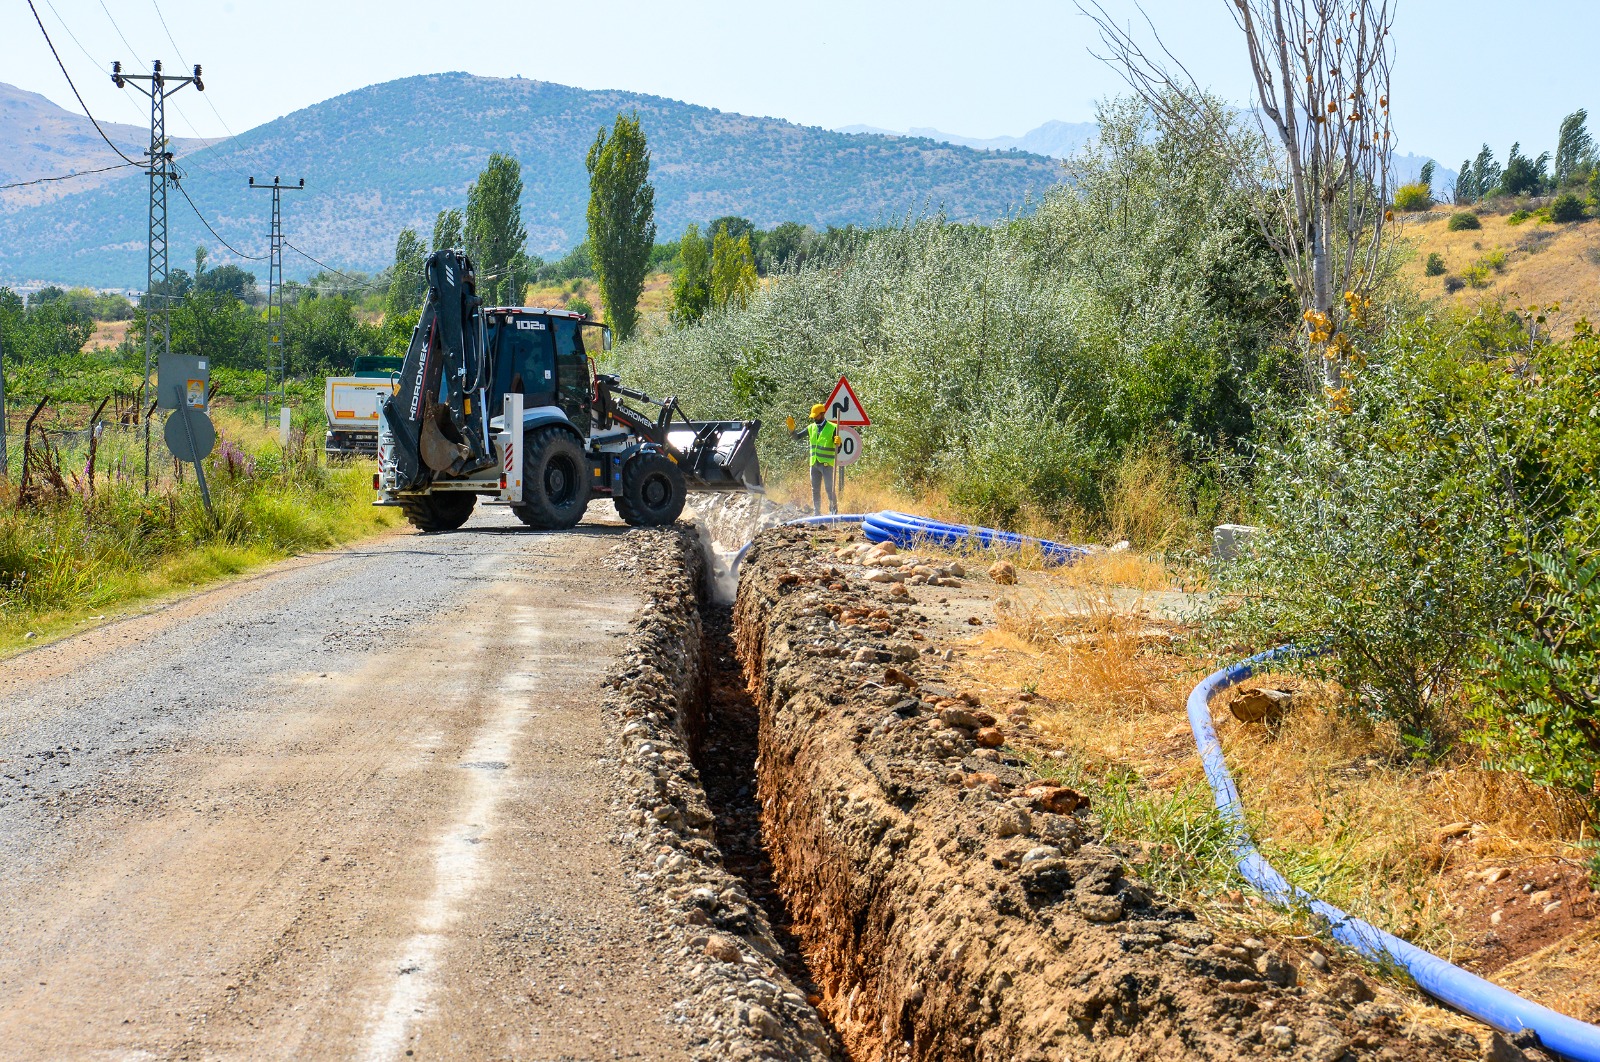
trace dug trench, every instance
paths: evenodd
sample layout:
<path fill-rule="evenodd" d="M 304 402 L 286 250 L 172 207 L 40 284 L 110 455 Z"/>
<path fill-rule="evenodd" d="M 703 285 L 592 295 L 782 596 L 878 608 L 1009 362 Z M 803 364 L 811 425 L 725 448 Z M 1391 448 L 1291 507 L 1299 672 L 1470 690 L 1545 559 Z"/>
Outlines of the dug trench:
<path fill-rule="evenodd" d="M 847 534 L 781 528 L 762 533 L 743 564 L 731 623 L 732 655 L 717 606 L 701 601 L 697 613 L 707 661 L 697 710 L 685 713 L 685 746 L 710 796 L 706 829 L 721 845 L 720 872 L 737 876 L 760 932 L 740 938 L 772 964 L 766 979 L 814 1002 L 821 1019 L 809 1040 L 788 1039 L 790 1057 L 825 1057 L 835 1036 L 842 1054 L 856 1060 L 1034 1060 L 1291 1058 L 1296 1060 L 1549 1058 L 1526 1033 L 1511 1042 L 1487 1030 L 1423 1020 L 1356 959 L 1316 952 L 1313 970 L 1304 941 L 1240 938 L 1139 880 L 1139 853 L 1106 841 L 1079 795 L 1033 775 L 1026 752 L 1031 730 L 1025 710 L 1000 719 L 947 685 L 933 588 L 873 582 L 830 552 Z M 688 944 L 716 949 L 712 925 Z M 649 820 L 674 822 L 678 810 L 654 810 Z M 787 1030 L 792 1012 L 773 1012 Z"/>

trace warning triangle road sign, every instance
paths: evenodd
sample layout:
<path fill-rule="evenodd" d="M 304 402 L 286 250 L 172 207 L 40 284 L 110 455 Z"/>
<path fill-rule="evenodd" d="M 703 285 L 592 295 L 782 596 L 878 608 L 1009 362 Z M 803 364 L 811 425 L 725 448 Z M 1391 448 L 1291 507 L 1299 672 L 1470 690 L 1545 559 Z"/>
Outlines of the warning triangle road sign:
<path fill-rule="evenodd" d="M 841 376 L 827 404 L 826 418 L 841 426 L 870 426 L 870 420 L 846 378 Z"/>

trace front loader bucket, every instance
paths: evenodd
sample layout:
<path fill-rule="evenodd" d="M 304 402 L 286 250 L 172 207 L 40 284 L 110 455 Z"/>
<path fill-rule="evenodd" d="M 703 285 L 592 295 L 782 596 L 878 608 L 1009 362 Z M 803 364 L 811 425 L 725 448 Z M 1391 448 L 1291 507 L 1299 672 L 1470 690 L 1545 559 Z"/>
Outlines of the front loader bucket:
<path fill-rule="evenodd" d="M 731 492 L 763 489 L 755 443 L 761 422 L 728 421 L 724 422 L 690 422 L 687 430 L 670 432 L 669 439 L 680 452 L 688 488 L 697 491 Z"/>

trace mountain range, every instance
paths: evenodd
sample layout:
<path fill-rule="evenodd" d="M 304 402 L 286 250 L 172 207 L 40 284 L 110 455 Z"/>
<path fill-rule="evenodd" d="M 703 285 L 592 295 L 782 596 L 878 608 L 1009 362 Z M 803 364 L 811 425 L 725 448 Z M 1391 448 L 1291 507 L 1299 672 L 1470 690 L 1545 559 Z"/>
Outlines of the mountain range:
<path fill-rule="evenodd" d="M 1097 123 L 1075 123 L 1051 120 L 1017 137 L 1008 136 L 980 138 L 948 133 L 929 127 L 914 127 L 904 132 L 861 124 L 839 127 L 838 132 L 922 139 L 988 151 L 1021 151 L 1066 160 L 1095 139 L 1098 129 Z M 1435 161 L 1433 186 L 1440 196 L 1449 195 L 1459 174 L 1427 156 L 1411 154 L 1395 154 L 1391 166 L 1393 182 L 1397 184 L 1416 181 L 1424 163 Z"/>
<path fill-rule="evenodd" d="M 539 81 L 445 73 L 411 77 L 357 89 L 218 142 L 174 143 L 188 198 L 240 257 L 219 244 L 176 191 L 170 203 L 172 264 L 183 264 L 196 244 L 206 244 L 214 265 L 237 261 L 263 276 L 267 229 L 269 197 L 247 187 L 247 177 L 306 181 L 305 191 L 284 195 L 284 231 L 291 245 L 338 269 L 378 270 L 391 262 L 396 235 L 407 225 L 427 234 L 438 209 L 465 205 L 467 190 L 492 151 L 511 154 L 523 164 L 523 217 L 530 250 L 547 256 L 565 251 L 584 239 L 588 181 L 583 159 L 598 130 L 621 112 L 638 112 L 651 148 L 659 241 L 674 238 L 688 224 L 727 214 L 741 214 L 764 228 L 792 219 L 817 227 L 881 222 L 941 208 L 951 219 L 988 222 L 1025 208 L 1028 199 L 1062 178 L 1060 163 L 1037 153 L 987 151 L 926 139 L 848 133 L 726 112 L 640 93 L 580 89 Z M 140 288 L 145 273 L 146 182 L 135 169 L 0 193 L 0 279 Z M 0 92 L 1 183 L 118 162 L 85 120 L 32 93 L 5 87 Z M 133 158 L 141 130 L 105 127 Z M 304 277 L 318 267 L 289 250 L 284 273 Z"/>
<path fill-rule="evenodd" d="M 0 191 L 0 207 L 33 205 L 93 188 L 129 175 L 115 170 L 101 173 L 86 173 L 122 162 L 111 152 L 86 117 L 60 108 L 43 96 L 0 82 L 0 185 L 32 181 L 63 174 L 83 174 L 69 181 L 49 182 Z M 140 159 L 149 146 L 148 128 L 103 120 L 101 127 L 115 145 L 132 159 Z M 171 138 L 174 151 L 184 155 L 216 142 L 208 139 Z"/>
<path fill-rule="evenodd" d="M 838 132 L 917 138 L 988 151 L 1021 151 L 1065 160 L 1095 138 L 1099 126 L 1094 122 L 1076 123 L 1051 120 L 1017 137 L 978 138 L 946 133 L 933 128 L 914 127 L 904 133 L 866 125 L 841 126 Z"/>

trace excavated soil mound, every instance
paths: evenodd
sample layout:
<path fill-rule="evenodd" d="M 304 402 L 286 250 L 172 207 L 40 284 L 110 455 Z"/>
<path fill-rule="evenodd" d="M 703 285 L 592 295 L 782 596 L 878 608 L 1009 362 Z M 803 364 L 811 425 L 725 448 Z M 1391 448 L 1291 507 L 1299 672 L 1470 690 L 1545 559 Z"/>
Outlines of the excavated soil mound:
<path fill-rule="evenodd" d="M 735 610 L 736 643 L 761 717 L 757 794 L 773 871 L 827 1016 L 855 1059 L 1025 1060 L 1290 1058 L 1318 1062 L 1346 1059 L 1476 1059 L 1485 1048 L 1470 1034 L 1409 1025 L 1400 1006 L 1375 1001 L 1370 985 L 1354 974 L 1311 977 L 1278 943 L 1229 939 L 1141 882 L 1125 853 L 1104 841 L 1072 791 L 1038 784 L 1020 759 L 1001 753 L 994 718 L 936 685 L 940 665 L 923 640 L 926 621 L 905 589 L 842 572 L 812 546 L 816 533 L 781 528 L 763 534 L 743 565 Z M 1026 740 L 1026 721 L 1000 720 L 1006 745 Z M 1497 1039 L 1495 1058 L 1543 1058 Z"/>

